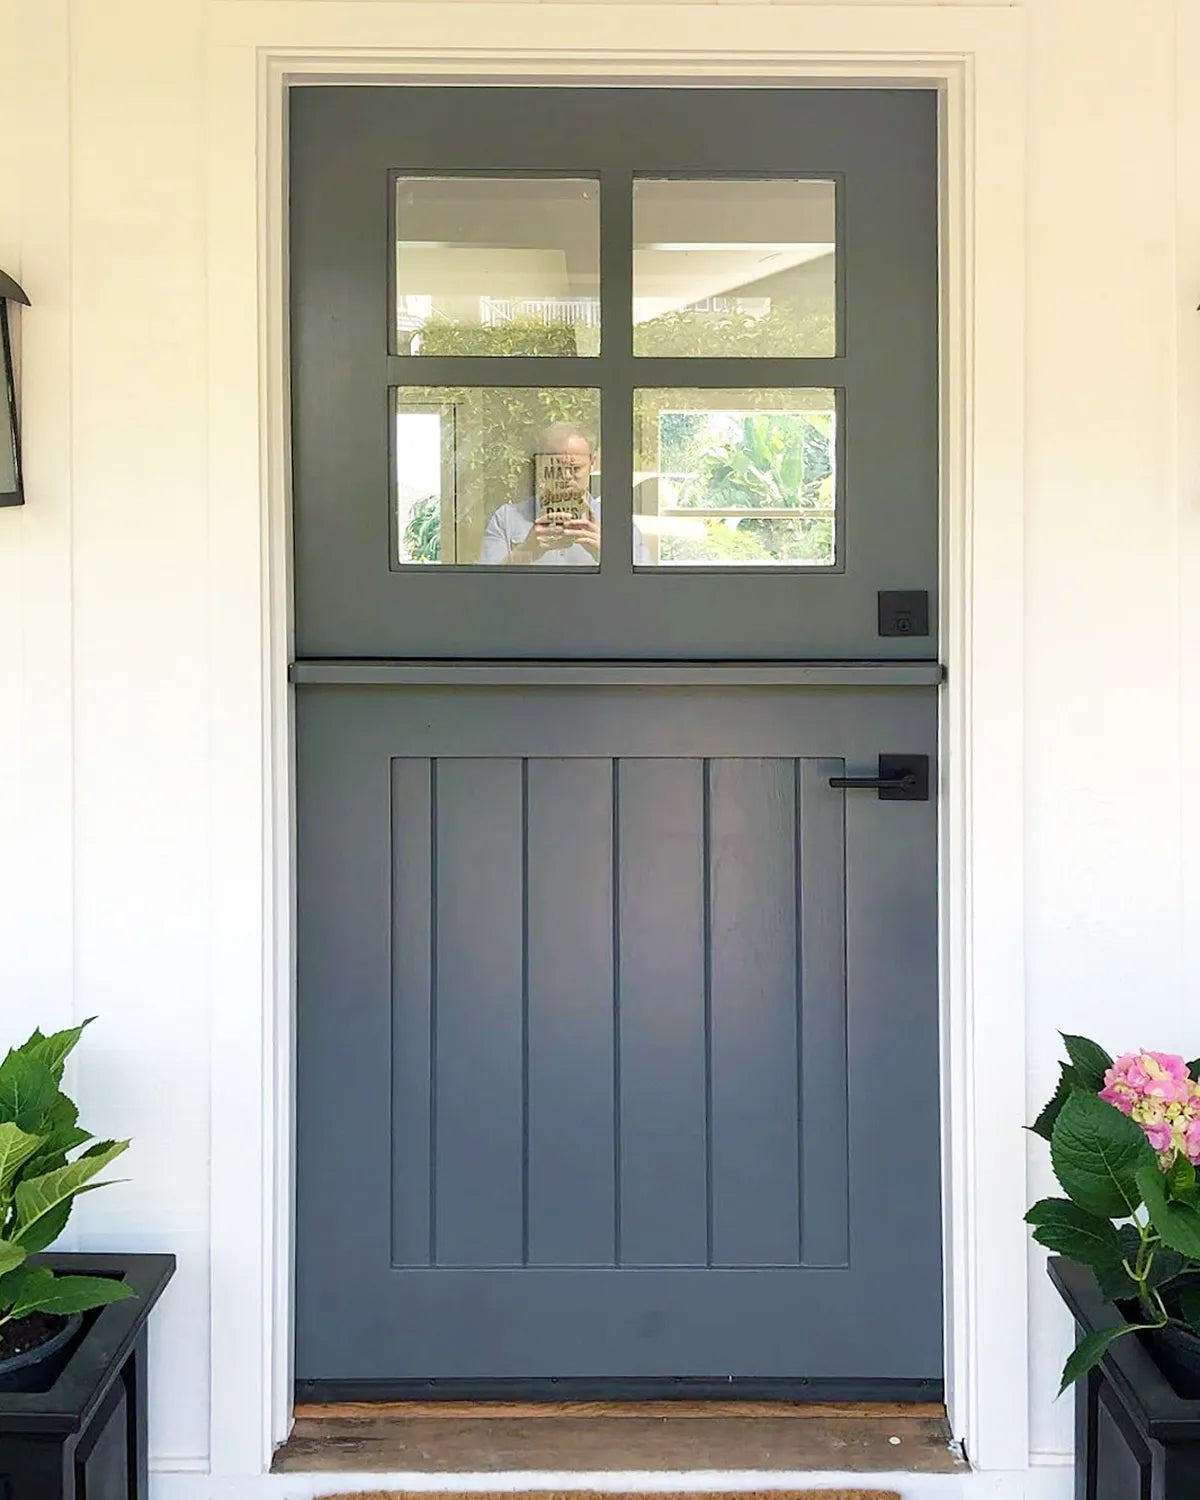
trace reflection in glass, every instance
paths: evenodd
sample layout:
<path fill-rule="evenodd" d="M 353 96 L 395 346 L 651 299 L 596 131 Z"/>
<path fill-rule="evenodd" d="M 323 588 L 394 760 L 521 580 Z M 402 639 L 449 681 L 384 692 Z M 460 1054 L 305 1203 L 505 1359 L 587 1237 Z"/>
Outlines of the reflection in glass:
<path fill-rule="evenodd" d="M 637 179 L 634 185 L 634 351 L 636 355 L 691 356 L 825 357 L 836 354 L 835 183 L 816 180 L 677 180 Z"/>
<path fill-rule="evenodd" d="M 836 562 L 836 395 L 832 389 L 641 390 L 634 392 L 635 523 L 645 555 L 634 560 L 651 566 L 828 567 Z"/>
<path fill-rule="evenodd" d="M 600 399 L 597 389 L 403 387 L 397 391 L 394 429 L 397 563 L 414 564 L 597 568 L 600 554 L 600 506 L 596 478 Z"/>
<path fill-rule="evenodd" d="M 12 504 L 12 497 L 20 498 L 21 484 L 16 425 L 17 418 L 11 343 L 4 287 L 0 286 L 0 503 Z M 0 281 L 6 279 L 0 274 Z"/>
<path fill-rule="evenodd" d="M 0 496 L 15 495 L 18 491 L 18 479 L 16 461 L 16 442 L 11 412 L 0 368 Z"/>
<path fill-rule="evenodd" d="M 397 353 L 445 355 L 593 355 L 599 352 L 599 186 L 595 180 L 538 178 L 402 177 L 396 182 L 396 229 Z"/>

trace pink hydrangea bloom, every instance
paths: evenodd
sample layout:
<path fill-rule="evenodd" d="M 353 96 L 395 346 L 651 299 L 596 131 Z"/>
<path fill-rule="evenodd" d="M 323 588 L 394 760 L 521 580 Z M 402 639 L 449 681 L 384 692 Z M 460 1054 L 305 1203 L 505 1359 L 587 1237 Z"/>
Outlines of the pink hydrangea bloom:
<path fill-rule="evenodd" d="M 1187 1102 L 1195 1088 L 1182 1057 L 1156 1052 L 1140 1052 L 1123 1055 L 1107 1072 L 1102 1097 L 1128 1114 L 1133 1105 L 1141 1099 L 1159 1099 L 1165 1102 Z"/>
<path fill-rule="evenodd" d="M 1166 1167 L 1178 1153 L 1200 1166 L 1200 1084 L 1193 1080 L 1182 1057 L 1166 1053 L 1142 1051 L 1121 1056 L 1107 1071 L 1100 1097 L 1139 1124 Z"/>

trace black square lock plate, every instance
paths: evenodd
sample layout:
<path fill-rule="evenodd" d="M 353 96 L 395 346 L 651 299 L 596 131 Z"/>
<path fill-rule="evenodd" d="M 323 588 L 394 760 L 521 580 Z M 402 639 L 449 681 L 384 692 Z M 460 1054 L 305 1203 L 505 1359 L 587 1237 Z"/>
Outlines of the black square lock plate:
<path fill-rule="evenodd" d="M 927 591 L 878 591 L 878 636 L 883 637 L 926 637 L 930 634 L 929 619 L 929 599 Z"/>
<path fill-rule="evenodd" d="M 878 794 L 880 801 L 929 801 L 930 764 L 928 755 L 914 755 L 880 754 L 879 759 L 879 779 L 886 780 L 894 779 L 902 784 L 892 787 L 881 787 Z"/>

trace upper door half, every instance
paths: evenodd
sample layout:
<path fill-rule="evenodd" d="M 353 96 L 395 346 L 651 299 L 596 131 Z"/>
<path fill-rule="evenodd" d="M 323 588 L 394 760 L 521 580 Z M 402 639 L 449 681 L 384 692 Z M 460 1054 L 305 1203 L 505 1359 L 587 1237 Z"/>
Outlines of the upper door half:
<path fill-rule="evenodd" d="M 937 184 L 935 95 L 924 91 L 445 88 L 297 88 L 291 104 L 294 489 L 297 655 L 310 658 L 917 659 L 937 656 Z"/>

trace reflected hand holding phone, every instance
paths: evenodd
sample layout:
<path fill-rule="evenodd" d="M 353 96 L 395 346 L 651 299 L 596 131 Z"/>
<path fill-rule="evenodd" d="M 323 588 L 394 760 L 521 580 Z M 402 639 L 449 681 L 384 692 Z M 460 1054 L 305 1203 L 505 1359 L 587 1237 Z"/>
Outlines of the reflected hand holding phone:
<path fill-rule="evenodd" d="M 590 447 L 584 439 L 579 439 L 573 449 L 570 439 L 563 450 L 534 454 L 536 512 L 535 527 L 541 548 L 566 548 L 579 544 L 598 558 L 600 545 L 599 522 L 588 491 L 592 467 Z"/>

